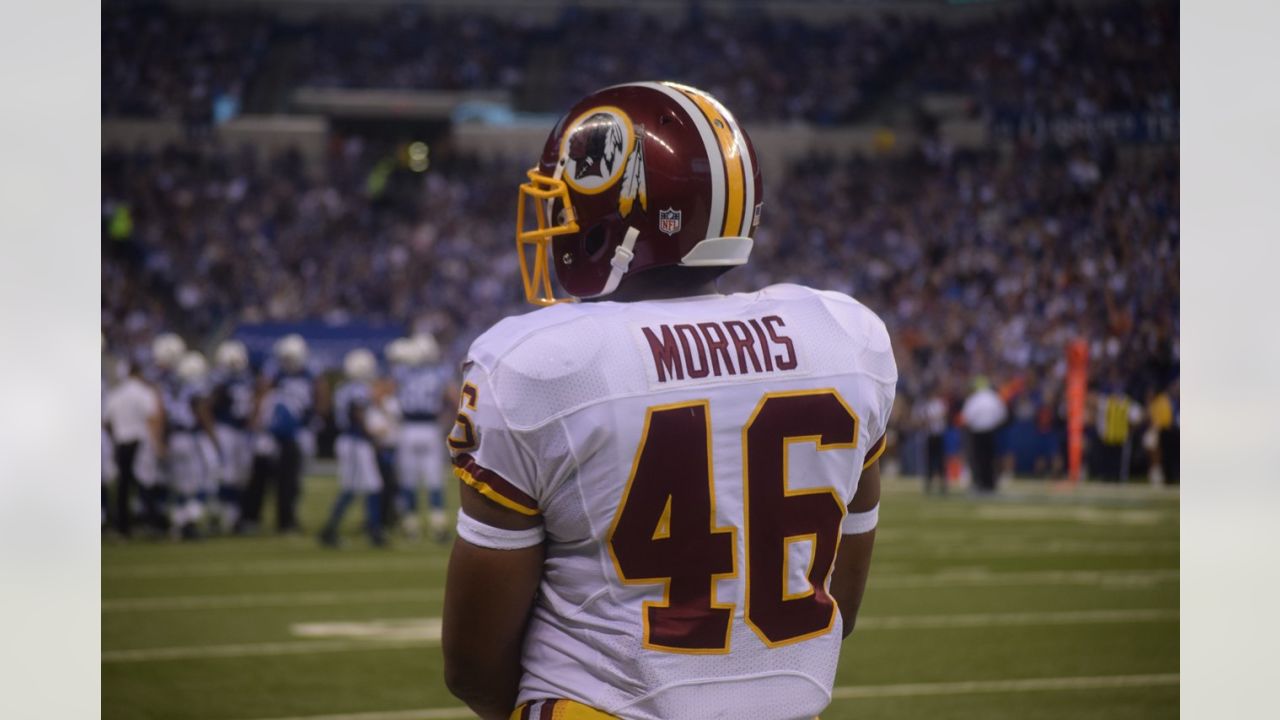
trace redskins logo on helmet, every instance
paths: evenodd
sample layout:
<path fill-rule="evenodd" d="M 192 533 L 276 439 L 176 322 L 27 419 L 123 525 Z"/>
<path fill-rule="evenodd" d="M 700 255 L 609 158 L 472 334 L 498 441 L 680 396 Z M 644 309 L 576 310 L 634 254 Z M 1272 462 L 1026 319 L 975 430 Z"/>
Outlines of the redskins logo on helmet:
<path fill-rule="evenodd" d="M 538 165 L 527 172 L 529 181 L 521 185 L 517 222 L 517 244 L 526 297 L 532 304 L 545 305 L 575 298 L 599 297 L 611 294 L 626 277 L 654 268 L 668 266 L 732 267 L 747 262 L 761 207 L 762 180 L 753 145 L 729 111 L 711 95 L 693 88 L 665 81 L 615 85 L 581 99 L 552 130 Z M 551 281 L 553 268 L 560 285 L 571 297 L 555 297 Z M 525 222 L 531 210 L 535 227 Z"/>
<path fill-rule="evenodd" d="M 562 140 L 562 155 L 565 160 L 565 178 L 567 183 L 577 191 L 587 193 L 597 193 L 606 189 L 618 180 L 622 173 L 624 164 L 635 142 L 634 131 L 629 119 L 619 109 L 603 107 L 587 111 L 571 123 Z"/>

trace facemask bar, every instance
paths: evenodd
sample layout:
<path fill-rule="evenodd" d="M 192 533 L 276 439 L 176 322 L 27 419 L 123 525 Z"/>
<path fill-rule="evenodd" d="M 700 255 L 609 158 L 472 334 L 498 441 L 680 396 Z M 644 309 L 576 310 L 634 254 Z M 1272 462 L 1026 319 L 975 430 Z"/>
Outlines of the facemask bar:
<path fill-rule="evenodd" d="M 534 168 L 527 172 L 529 181 L 519 186 L 516 239 L 523 284 L 527 302 L 536 305 L 545 306 L 574 300 L 572 298 L 556 298 L 551 284 L 551 239 L 557 236 L 575 233 L 579 230 L 566 183 L 557 177 L 548 177 Z M 537 229 L 526 230 L 525 212 L 531 202 L 535 210 Z M 563 223 L 552 224 L 550 216 L 556 200 L 560 200 L 563 210 Z M 533 245 L 532 269 L 526 252 Z"/>

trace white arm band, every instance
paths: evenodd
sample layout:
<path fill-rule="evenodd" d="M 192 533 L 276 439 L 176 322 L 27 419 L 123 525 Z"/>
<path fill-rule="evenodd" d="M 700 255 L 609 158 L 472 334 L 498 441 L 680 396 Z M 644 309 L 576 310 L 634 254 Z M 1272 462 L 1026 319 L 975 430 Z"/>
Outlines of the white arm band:
<path fill-rule="evenodd" d="M 845 517 L 842 523 L 842 534 L 847 535 L 860 534 L 868 532 L 875 529 L 877 525 L 879 504 L 878 503 L 871 510 L 859 513 L 848 513 Z"/>
<path fill-rule="evenodd" d="M 545 537 L 545 530 L 542 523 L 535 527 L 522 530 L 512 530 L 490 526 L 470 517 L 459 507 L 457 515 L 457 533 L 459 537 L 477 546 L 501 550 L 512 550 L 530 547 L 542 543 Z"/>

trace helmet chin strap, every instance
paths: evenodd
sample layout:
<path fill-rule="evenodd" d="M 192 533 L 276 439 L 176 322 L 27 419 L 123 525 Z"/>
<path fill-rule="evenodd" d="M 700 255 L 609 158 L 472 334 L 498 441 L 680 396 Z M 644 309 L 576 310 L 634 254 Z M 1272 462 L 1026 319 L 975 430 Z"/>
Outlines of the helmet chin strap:
<path fill-rule="evenodd" d="M 629 227 L 626 231 L 622 242 L 616 249 L 611 261 L 611 272 L 602 290 L 592 297 L 599 297 L 608 295 L 615 291 L 623 276 L 627 271 L 634 257 L 633 249 L 640 231 L 634 227 Z"/>

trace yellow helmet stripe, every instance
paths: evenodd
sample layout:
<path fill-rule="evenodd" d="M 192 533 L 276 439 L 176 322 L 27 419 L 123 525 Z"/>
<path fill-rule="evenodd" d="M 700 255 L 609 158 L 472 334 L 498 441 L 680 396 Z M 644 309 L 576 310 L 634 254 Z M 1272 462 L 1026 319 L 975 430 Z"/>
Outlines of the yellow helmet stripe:
<path fill-rule="evenodd" d="M 732 120 L 709 97 L 687 86 L 672 85 L 690 98 L 710 123 L 719 145 L 725 165 L 727 195 L 723 226 L 723 236 L 732 237 L 745 234 L 747 229 L 743 225 L 746 201 L 746 176 L 742 154 L 743 145 L 739 143 L 731 124 Z"/>

